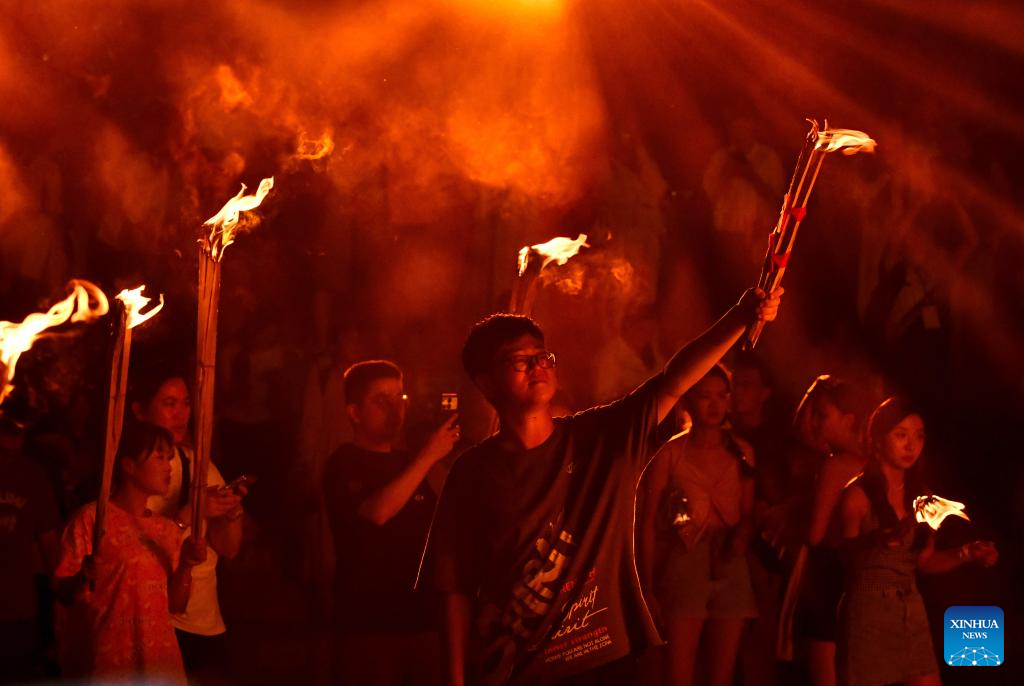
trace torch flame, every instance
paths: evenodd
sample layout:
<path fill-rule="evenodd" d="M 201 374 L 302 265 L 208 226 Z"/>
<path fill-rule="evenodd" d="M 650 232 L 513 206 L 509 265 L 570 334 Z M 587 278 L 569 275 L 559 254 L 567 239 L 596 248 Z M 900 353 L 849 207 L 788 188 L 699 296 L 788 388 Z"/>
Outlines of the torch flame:
<path fill-rule="evenodd" d="M 254 209 L 260 205 L 274 185 L 273 176 L 262 180 L 259 185 L 257 191 L 254 195 L 245 195 L 246 185 L 242 183 L 240 192 L 228 201 L 218 213 L 204 222 L 204 226 L 212 226 L 209 238 L 209 245 L 213 258 L 219 260 L 227 246 L 234 242 L 241 213 Z"/>
<path fill-rule="evenodd" d="M 827 122 L 824 130 L 819 133 L 815 148 L 824 152 L 829 153 L 841 150 L 844 155 L 853 155 L 859 152 L 874 152 L 877 142 L 865 133 L 857 130 L 841 129 L 829 129 Z"/>
<path fill-rule="evenodd" d="M 935 495 L 928 495 L 915 498 L 914 503 L 915 517 L 917 522 L 926 523 L 934 530 L 938 530 L 945 518 L 949 516 L 955 516 L 970 521 L 968 516 L 963 512 L 965 505 L 959 502 L 948 500 Z"/>
<path fill-rule="evenodd" d="M 68 322 L 89 322 L 102 316 L 109 311 L 109 303 L 104 293 L 96 285 L 84 280 L 73 280 L 68 284 L 72 291 L 65 299 L 52 306 L 46 313 L 31 313 L 20 323 L 0 321 L 0 403 L 14 390 L 11 384 L 20 355 L 30 349 L 46 329 Z"/>
<path fill-rule="evenodd" d="M 115 298 L 124 304 L 127 314 L 126 327 L 132 329 L 148 320 L 157 314 L 164 305 L 164 294 L 159 294 L 159 303 L 143 315 L 141 311 L 152 299 L 142 295 L 145 285 L 132 289 L 123 289 Z"/>
<path fill-rule="evenodd" d="M 331 130 L 327 130 L 318 140 L 313 140 L 305 137 L 304 133 L 300 138 L 297 151 L 295 157 L 298 159 L 315 160 L 320 159 L 330 154 L 334 150 L 335 146 Z"/>
<path fill-rule="evenodd" d="M 577 254 L 582 247 L 591 247 L 586 243 L 588 236 L 581 233 L 575 240 L 565 237 L 557 237 L 545 243 L 524 247 L 520 250 L 518 258 L 519 273 L 521 277 L 525 272 L 531 252 L 536 253 L 544 258 L 541 270 L 554 260 L 560 266 L 565 264 L 568 260 Z"/>

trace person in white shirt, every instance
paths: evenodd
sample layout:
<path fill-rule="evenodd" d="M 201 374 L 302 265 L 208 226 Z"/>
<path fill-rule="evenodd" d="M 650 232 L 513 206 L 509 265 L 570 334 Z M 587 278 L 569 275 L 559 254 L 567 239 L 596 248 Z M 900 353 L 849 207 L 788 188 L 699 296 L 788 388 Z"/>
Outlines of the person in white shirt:
<path fill-rule="evenodd" d="M 194 568 L 191 598 L 184 613 L 172 615 L 186 669 L 190 676 L 200 680 L 218 670 L 224 656 L 223 636 L 226 629 L 218 604 L 216 567 L 219 557 L 230 559 L 238 554 L 242 539 L 242 500 L 248 491 L 244 483 L 228 486 L 216 466 L 210 460 L 207 473 L 208 488 L 204 508 L 205 518 L 203 534 L 209 544 L 207 560 Z M 147 506 L 155 512 L 173 519 L 184 530 L 190 529 L 192 519 L 190 494 L 190 485 L 193 474 L 194 451 L 190 445 L 189 423 L 191 411 L 189 388 L 182 374 L 164 369 L 156 373 L 142 376 L 132 384 L 131 409 L 137 418 L 168 430 L 173 436 L 175 444 L 175 458 L 171 464 L 171 484 L 165 496 L 151 496 Z"/>

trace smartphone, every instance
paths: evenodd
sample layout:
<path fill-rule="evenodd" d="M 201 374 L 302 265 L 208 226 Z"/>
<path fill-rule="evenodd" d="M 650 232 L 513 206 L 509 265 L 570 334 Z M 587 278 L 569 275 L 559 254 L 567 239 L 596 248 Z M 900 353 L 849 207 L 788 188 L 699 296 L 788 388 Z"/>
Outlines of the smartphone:
<path fill-rule="evenodd" d="M 244 486 L 248 489 L 257 481 L 257 477 L 252 475 L 243 474 L 224 486 L 223 488 L 227 490 L 231 490 L 237 493 L 240 487 Z"/>
<path fill-rule="evenodd" d="M 443 413 L 449 414 L 458 411 L 459 401 L 459 397 L 457 393 L 451 392 L 446 392 L 441 394 L 440 407 Z"/>

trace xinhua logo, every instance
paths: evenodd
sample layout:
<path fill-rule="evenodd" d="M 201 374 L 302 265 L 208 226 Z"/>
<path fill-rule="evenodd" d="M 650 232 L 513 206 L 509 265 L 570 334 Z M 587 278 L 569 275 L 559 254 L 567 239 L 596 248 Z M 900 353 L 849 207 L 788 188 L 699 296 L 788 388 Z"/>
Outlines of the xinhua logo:
<path fill-rule="evenodd" d="M 944 618 L 944 660 L 948 666 L 997 666 L 1002 664 L 1005 658 L 1004 651 L 1004 613 L 998 606 L 953 606 L 946 610 Z"/>

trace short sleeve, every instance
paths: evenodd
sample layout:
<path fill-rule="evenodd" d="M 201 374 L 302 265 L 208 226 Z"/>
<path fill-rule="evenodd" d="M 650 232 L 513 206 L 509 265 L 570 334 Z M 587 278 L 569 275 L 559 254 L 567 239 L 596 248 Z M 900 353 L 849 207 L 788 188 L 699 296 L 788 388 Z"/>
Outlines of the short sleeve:
<path fill-rule="evenodd" d="M 83 558 L 91 552 L 93 526 L 95 519 L 95 503 L 78 510 L 71 518 L 63 531 L 60 549 L 60 558 L 54 576 L 59 578 L 73 576 L 80 570 Z"/>
<path fill-rule="evenodd" d="M 430 529 L 416 584 L 417 590 L 464 594 L 471 597 L 475 596 L 480 586 L 482 545 L 479 534 L 482 516 L 475 495 L 474 481 L 470 462 L 471 454 L 467 453 L 454 464 L 443 487 Z"/>
<path fill-rule="evenodd" d="M 582 432 L 604 437 L 602 441 L 624 459 L 630 461 L 638 477 L 654 455 L 672 436 L 671 421 L 658 422 L 658 390 L 663 375 L 659 373 L 624 397 L 612 403 L 585 411 L 574 417 Z"/>

